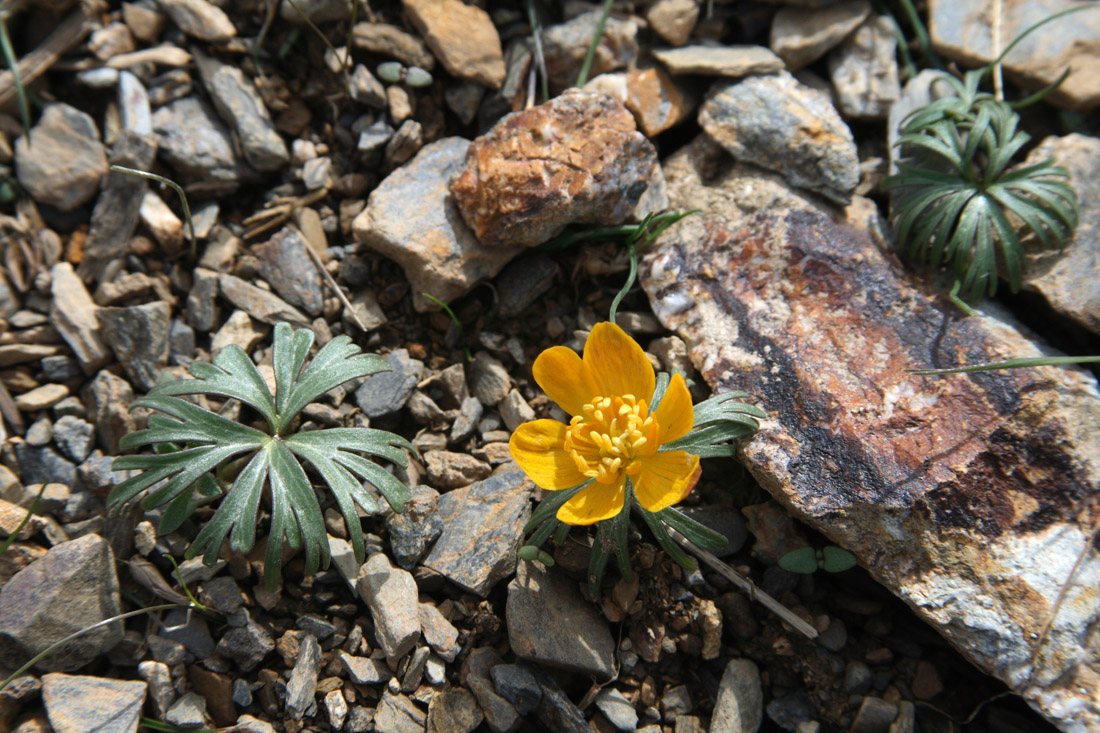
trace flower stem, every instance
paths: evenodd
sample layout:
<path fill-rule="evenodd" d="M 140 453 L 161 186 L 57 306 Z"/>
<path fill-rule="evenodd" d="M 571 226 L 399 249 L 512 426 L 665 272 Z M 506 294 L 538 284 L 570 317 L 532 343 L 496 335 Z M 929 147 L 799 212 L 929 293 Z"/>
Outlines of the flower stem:
<path fill-rule="evenodd" d="M 637 264 L 637 257 L 634 244 L 630 243 L 628 247 L 630 262 L 630 267 L 627 279 L 624 285 L 616 295 L 612 302 L 609 313 L 609 320 L 612 324 L 616 324 L 616 316 L 617 310 L 622 300 L 633 286 L 636 280 Z"/>

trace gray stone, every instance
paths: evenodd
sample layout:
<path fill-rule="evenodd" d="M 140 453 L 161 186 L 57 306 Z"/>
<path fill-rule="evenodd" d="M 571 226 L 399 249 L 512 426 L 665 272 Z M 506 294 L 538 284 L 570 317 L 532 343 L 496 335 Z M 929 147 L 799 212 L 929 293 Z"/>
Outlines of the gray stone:
<path fill-rule="evenodd" d="M 492 670 L 503 663 L 499 655 L 491 647 L 480 647 L 470 651 L 461 666 L 459 681 L 474 693 L 483 712 L 489 729 L 497 733 L 516 730 L 521 722 L 520 715 L 512 704 L 495 690 L 490 678 Z M 541 686 L 538 694 L 541 699 Z"/>
<path fill-rule="evenodd" d="M 255 169 L 261 171 L 274 171 L 280 169 L 289 162 L 289 154 L 285 142 L 276 130 L 262 99 L 252 82 L 237 68 L 208 57 L 196 50 L 195 57 L 206 88 L 219 115 L 236 131 L 245 160 Z"/>
<path fill-rule="evenodd" d="M 323 306 L 322 278 L 306 250 L 307 244 L 295 229 L 284 227 L 267 242 L 253 247 L 253 251 L 259 258 L 261 275 L 283 299 L 312 316 L 320 316 Z"/>
<path fill-rule="evenodd" d="M 63 211 L 71 211 L 91 200 L 99 189 L 100 179 L 107 173 L 108 165 L 105 149 L 100 141 L 98 129 L 90 116 L 67 104 L 58 103 L 47 106 L 31 133 L 31 145 L 24 134 L 15 141 L 15 168 L 19 182 L 38 203 L 53 206 Z"/>
<path fill-rule="evenodd" d="M 296 327 L 310 327 L 311 320 L 295 308 L 274 294 L 250 284 L 235 276 L 224 273 L 219 276 L 219 285 L 222 295 L 239 308 L 245 311 L 258 320 L 274 325 L 281 322 L 286 322 Z"/>
<path fill-rule="evenodd" d="M 671 49 L 654 49 L 653 54 L 669 71 L 672 75 L 695 75 L 737 77 L 775 73 L 785 68 L 784 61 L 766 47 L 749 45 L 718 46 L 700 45 L 694 45 Z"/>
<path fill-rule="evenodd" d="M 251 353 L 254 348 L 260 343 L 270 330 L 265 324 L 259 323 L 250 317 L 248 313 L 242 310 L 236 310 L 213 336 L 210 343 L 210 353 L 215 356 L 230 345 L 237 345 L 247 353 Z"/>
<path fill-rule="evenodd" d="M 508 431 L 514 431 L 523 423 L 535 420 L 536 416 L 534 411 L 516 388 L 512 389 L 500 403 L 498 408 Z"/>
<path fill-rule="evenodd" d="M 141 305 L 122 308 L 112 307 L 98 309 L 98 315 L 104 339 L 111 348 L 133 382 L 142 390 L 149 391 L 155 386 L 168 361 L 171 306 L 164 300 Z"/>
<path fill-rule="evenodd" d="M 307 614 L 297 618 L 296 623 L 296 627 L 312 635 L 318 642 L 322 642 L 331 637 L 336 633 L 336 627 L 329 621 L 314 614 Z"/>
<path fill-rule="evenodd" d="M 535 677 L 526 666 L 518 664 L 499 664 L 491 668 L 489 672 L 496 692 L 515 706 L 516 711 L 522 716 L 526 716 L 537 708 L 542 696 L 542 690 Z"/>
<path fill-rule="evenodd" d="M 0 591 L 0 660 L 13 669 L 68 635 L 120 613 L 119 585 L 111 547 L 101 536 L 91 534 L 69 542 L 63 542 L 14 575 Z M 112 648 L 123 638 L 122 622 L 116 622 L 90 632 L 66 643 L 37 663 L 36 668 L 45 671 L 67 671 L 78 669 Z"/>
<path fill-rule="evenodd" d="M 1070 318 L 1094 333 L 1100 334 L 1100 294 L 1097 290 L 1095 274 L 1100 266 L 1100 207 L 1097 203 L 1100 192 L 1100 139 L 1073 133 L 1067 136 L 1046 138 L 1029 156 L 1025 164 L 1034 164 L 1051 159 L 1069 171 L 1069 183 L 1076 189 L 1080 204 L 1080 218 L 1076 232 L 1065 251 L 1043 251 L 1036 248 L 1030 253 L 1023 279 L 1023 287 L 1040 293 L 1054 310 Z"/>
<path fill-rule="evenodd" d="M 905 119 L 912 113 L 936 100 L 952 94 L 953 86 L 940 80 L 947 76 L 946 72 L 933 69 L 925 69 L 907 82 L 903 88 L 900 99 L 891 107 L 888 117 L 887 128 L 887 140 L 890 159 L 889 173 L 894 174 L 898 172 L 897 163 L 898 148 L 896 144 L 901 134 L 900 130 Z"/>
<path fill-rule="evenodd" d="M 133 391 L 129 383 L 108 371 L 103 370 L 85 387 L 82 394 L 84 403 L 87 407 L 89 420 L 95 425 L 98 445 L 105 451 L 113 455 L 118 453 L 118 442 L 123 436 L 137 430 L 136 422 L 130 413 L 129 406 L 133 399 Z"/>
<path fill-rule="evenodd" d="M 844 622 L 840 619 L 835 617 L 830 619 L 829 626 L 819 635 L 818 640 L 822 647 L 831 651 L 838 652 L 842 650 L 846 644 L 847 640 L 847 630 Z"/>
<path fill-rule="evenodd" d="M 1072 108 L 1086 110 L 1100 105 L 1100 76 L 1093 71 L 1100 51 L 1100 14 L 1094 10 L 1075 13 L 1044 25 L 1021 42 L 1004 59 L 1003 66 L 1008 77 L 1036 89 L 1054 84 L 1067 68 L 1074 70 L 1049 98 L 1057 103 Z M 929 2 L 928 28 L 934 50 L 948 59 L 972 67 L 987 65 L 1014 39 L 1031 26 L 1059 12 L 1079 4 L 1070 0 L 1047 0 L 1040 2 L 1025 0 L 1005 0 L 1002 7 L 1001 47 L 994 51 L 990 22 L 990 6 L 981 0 L 965 0 L 958 2 Z"/>
<path fill-rule="evenodd" d="M 535 669 L 534 672 L 542 691 L 542 695 L 536 713 L 539 720 L 550 729 L 558 733 L 591 733 L 583 714 L 550 676 L 540 669 Z"/>
<path fill-rule="evenodd" d="M 402 694 L 393 694 L 388 687 L 383 693 L 382 698 L 375 711 L 374 724 L 374 729 L 379 732 L 384 731 L 395 733 L 423 733 L 426 728 L 426 721 L 427 715 L 408 698 Z"/>
<path fill-rule="evenodd" d="M 448 661 L 453 661 L 459 650 L 457 644 L 459 634 L 457 629 L 446 618 L 437 607 L 429 603 L 421 603 L 419 615 L 423 641 L 442 658 Z"/>
<path fill-rule="evenodd" d="M 50 271 L 51 294 L 50 321 L 74 353 L 85 373 L 91 375 L 110 362 L 110 353 L 100 336 L 97 315 L 98 307 L 69 263 L 62 262 L 53 266 Z"/>
<path fill-rule="evenodd" d="M 333 729 L 339 731 L 343 726 L 347 718 L 348 710 L 347 702 L 341 690 L 337 689 L 329 691 L 325 696 L 324 701 L 326 717 Z"/>
<path fill-rule="evenodd" d="M 405 510 L 401 514 L 391 513 L 386 516 L 386 523 L 392 556 L 399 567 L 410 571 L 414 568 L 429 546 L 438 538 L 443 528 L 443 523 L 435 514 L 440 496 L 439 492 L 427 486 L 417 486 L 412 489 L 411 499 L 405 503 Z"/>
<path fill-rule="evenodd" d="M 184 33 L 200 40 L 215 43 L 225 42 L 236 35 L 236 29 L 224 11 L 207 0 L 156 0 L 159 6 Z"/>
<path fill-rule="evenodd" d="M 386 556 L 380 552 L 371 556 L 361 568 L 358 576 L 357 587 L 360 596 L 370 609 L 378 640 L 392 667 L 413 648 L 420 637 L 421 632 L 417 586 L 411 574 L 407 571 L 391 566 Z"/>
<path fill-rule="evenodd" d="M 436 514 L 444 524 L 443 532 L 421 564 L 438 572 L 460 587 L 481 597 L 486 597 L 491 587 L 514 572 L 516 560 L 515 553 L 522 538 L 522 528 L 530 514 L 529 499 L 534 486 L 521 472 L 510 472 L 488 478 L 471 486 L 448 492 L 442 496 Z"/>
<path fill-rule="evenodd" d="M 389 415 L 400 410 L 405 404 L 423 376 L 423 362 L 410 358 L 406 349 L 396 349 L 387 355 L 386 359 L 392 370 L 372 375 L 365 380 L 355 392 L 356 402 L 365 415 L 371 419 Z"/>
<path fill-rule="evenodd" d="M 259 623 L 249 618 L 247 623 L 243 627 L 230 628 L 218 642 L 217 649 L 220 654 L 235 661 L 242 671 L 247 672 L 258 666 L 265 656 L 275 649 L 275 643 L 269 631 Z"/>
<path fill-rule="evenodd" d="M 1100 572 L 1100 559 L 1080 553 L 1090 540 L 1078 521 L 1080 507 L 1100 488 L 1100 462 L 1093 437 L 1100 428 L 1100 392 L 1092 375 L 1073 368 L 1014 370 L 973 377 L 893 379 L 906 370 L 1053 353 L 1047 345 L 1026 336 L 994 306 L 982 303 L 979 316 L 955 320 L 942 295 L 903 278 L 879 245 L 882 225 L 875 204 L 858 198 L 841 218 L 757 169 L 715 161 L 715 144 L 703 136 L 665 162 L 674 206 L 707 204 L 708 214 L 683 220 L 641 264 L 641 280 L 657 316 L 687 342 L 701 375 L 716 391 L 744 390 L 775 422 L 740 447 L 749 470 L 802 519 L 857 556 L 859 562 L 976 665 L 1006 681 L 1059 725 L 1086 728 L 1100 725 L 1100 706 L 1072 683 L 1100 649 L 1086 631 L 1098 622 L 1096 605 L 1074 601 Z M 1078 557 L 1084 557 L 1048 636 L 1041 666 L 1030 670 L 1035 634 L 1039 634 Z M 1032 474 L 1036 435 L 1044 435 L 1041 450 L 1065 469 L 1038 481 Z M 815 431 L 822 411 L 849 416 L 826 434 Z M 931 444 L 951 446 L 951 462 L 926 461 Z M 1016 578 L 1011 592 L 1000 593 L 997 578 Z M 744 231 L 769 232 L 742 248 Z M 800 394 L 798 405 L 777 395 Z M 997 454 L 995 472 L 989 469 L 990 452 Z M 1004 498 L 996 507 L 987 503 L 989 496 Z M 1023 408 L 1042 403 L 1040 413 Z"/>
<path fill-rule="evenodd" d="M 564 23 L 548 27 L 543 32 L 542 42 L 546 68 L 552 87 L 556 90 L 566 89 L 574 84 L 597 29 L 597 25 L 601 15 L 600 10 L 592 10 L 581 14 Z M 589 78 L 632 65 L 638 54 L 637 23 L 632 20 L 625 20 L 610 16 L 607 21 L 589 71 Z"/>
<path fill-rule="evenodd" d="M 788 73 L 782 72 L 776 75 L 753 77 L 734 83 L 717 83 L 710 91 L 699 115 L 700 125 L 734 157 L 780 173 L 794 186 L 817 192 L 837 203 L 847 204 L 859 181 L 859 161 L 852 134 L 826 96 L 802 85 Z"/>
<path fill-rule="evenodd" d="M 873 696 L 868 696 L 863 699 L 851 728 L 851 733 L 886 733 L 898 715 L 898 705 Z"/>
<path fill-rule="evenodd" d="M 480 401 L 475 397 L 468 397 L 463 400 L 459 409 L 459 414 L 453 422 L 449 442 L 456 443 L 462 442 L 474 434 L 485 410 Z"/>
<path fill-rule="evenodd" d="M 614 727 L 621 731 L 635 731 L 638 723 L 638 714 L 633 705 L 617 688 L 605 688 L 596 696 L 595 705 Z"/>
<path fill-rule="evenodd" d="M 174 609 L 168 613 L 164 620 L 164 627 L 159 631 L 159 635 L 167 639 L 178 642 L 183 645 L 187 652 L 199 659 L 205 659 L 214 653 L 215 644 L 205 617 L 194 613 L 188 614 L 184 609 Z M 237 630 L 232 628 L 230 632 Z"/>
<path fill-rule="evenodd" d="M 360 130 L 356 151 L 358 158 L 363 165 L 370 166 L 375 166 L 380 163 L 386 147 L 396 131 L 385 119 L 379 119 Z M 384 224 L 384 218 L 380 221 Z M 362 71 L 366 71 L 364 66 Z M 384 104 L 384 94 L 382 98 Z M 365 93 L 361 91 L 361 95 Z"/>
<path fill-rule="evenodd" d="M 492 471 L 491 467 L 470 454 L 436 450 L 426 452 L 423 457 L 425 462 L 429 482 L 434 486 L 445 491 L 470 485 L 474 482 L 488 477 Z"/>
<path fill-rule="evenodd" d="M 413 302 L 418 311 L 438 310 L 438 306 L 422 294 L 429 294 L 447 303 L 465 294 L 479 282 L 492 277 L 518 252 L 519 248 L 499 248 L 482 246 L 465 224 L 448 189 L 450 179 L 464 167 L 469 142 L 453 136 L 424 146 L 412 161 L 390 174 L 371 194 L 367 207 L 353 222 L 354 236 L 370 248 L 395 261 L 403 268 L 413 290 Z M 380 140 L 386 130 L 377 123 L 361 134 L 360 151 L 365 135 Z"/>
<path fill-rule="evenodd" d="M 184 322 L 178 319 L 173 319 L 169 331 L 169 360 L 172 365 L 188 365 L 192 360 L 196 346 L 194 330 Z"/>
<path fill-rule="evenodd" d="M 28 443 L 16 443 L 15 447 L 16 455 L 19 462 L 21 477 L 25 484 L 39 484 L 60 483 L 72 486 L 76 484 L 77 473 L 75 465 L 61 456 L 50 446 L 36 447 Z"/>
<path fill-rule="evenodd" d="M 212 196 L 233 194 L 248 173 L 243 165 L 235 156 L 231 133 L 219 119 L 209 104 L 193 95 L 175 101 L 156 110 L 153 116 L 153 126 L 158 139 L 160 154 L 176 172 L 188 193 Z"/>
<path fill-rule="evenodd" d="M 582 597 L 576 583 L 539 564 L 525 561 L 518 564 L 516 578 L 509 583 L 506 610 L 507 628 L 512 649 L 520 658 L 593 676 L 599 679 L 608 679 L 615 675 L 615 643 L 611 636 L 607 621 L 594 606 Z"/>
<path fill-rule="evenodd" d="M 53 439 L 53 427 L 48 417 L 43 417 L 33 422 L 28 428 L 24 436 L 24 440 L 27 445 L 34 447 L 42 447 L 48 445 Z"/>
<path fill-rule="evenodd" d="M 138 666 L 138 675 L 145 680 L 148 686 L 148 694 L 152 704 L 152 712 L 157 719 L 163 719 L 176 696 L 168 665 L 158 661 L 143 661 Z"/>
<path fill-rule="evenodd" d="M 71 357 L 62 355 L 44 357 L 41 361 L 41 365 L 44 377 L 53 382 L 64 382 L 81 375 L 82 371 L 79 363 Z M 54 408 L 56 413 L 59 406 L 67 403 L 69 399 L 78 399 L 76 398 L 67 398 Z M 81 416 L 84 410 L 81 408 Z"/>
<path fill-rule="evenodd" d="M 485 88 L 474 82 L 466 82 L 455 85 L 448 85 L 444 92 L 444 99 L 448 107 L 458 116 L 462 123 L 468 125 L 472 123 L 477 116 L 480 104 L 484 96 Z"/>
<path fill-rule="evenodd" d="M 710 529 L 723 535 L 727 540 L 726 546 L 717 550 L 711 551 L 718 557 L 727 557 L 736 553 L 742 548 L 747 538 L 747 529 L 743 518 L 739 511 L 731 506 L 717 505 L 681 508 L 682 513 Z"/>
<path fill-rule="evenodd" d="M 531 305 L 536 302 L 553 286 L 553 282 L 560 272 L 559 266 L 552 258 L 542 253 L 532 253 L 520 256 L 506 266 L 497 278 L 498 312 L 502 318 L 512 318 L 519 315 Z"/>
<path fill-rule="evenodd" d="M 52 730 L 56 733 L 85 733 L 92 730 L 98 733 L 132 733 L 137 730 L 147 691 L 147 683 L 85 676 L 50 673 L 42 676 L 42 699 Z"/>
<path fill-rule="evenodd" d="M 119 72 L 117 94 L 122 130 L 146 137 L 151 136 L 153 132 L 150 103 L 147 91 L 138 78 L 131 72 L 123 70 Z"/>
<path fill-rule="evenodd" d="M 848 0 L 814 9 L 783 7 L 775 14 L 771 27 L 770 48 L 785 61 L 788 70 L 795 71 L 815 61 L 846 38 L 869 16 L 871 10 L 869 0 Z"/>
<path fill-rule="evenodd" d="M 474 695 L 461 687 L 453 687 L 434 695 L 430 701 L 426 730 L 432 733 L 470 733 L 478 727 L 484 718 L 483 714 Z"/>
<path fill-rule="evenodd" d="M 336 652 L 336 657 L 350 678 L 355 684 L 366 685 L 379 685 L 384 684 L 392 678 L 393 674 L 385 660 L 355 656 L 341 650 Z"/>
<path fill-rule="evenodd" d="M 186 655 L 186 648 L 178 641 L 157 635 L 149 637 L 147 641 L 150 651 L 156 661 L 171 667 L 184 662 Z"/>
<path fill-rule="evenodd" d="M 64 415 L 56 421 L 53 427 L 53 439 L 65 455 L 77 463 L 83 462 L 90 454 L 94 444 L 94 427 L 82 419 L 68 415 Z"/>
<path fill-rule="evenodd" d="M 205 604 L 222 614 L 229 615 L 238 611 L 245 603 L 245 598 L 235 580 L 230 577 L 218 577 L 202 584 L 199 594 L 200 600 Z"/>
<path fill-rule="evenodd" d="M 829 55 L 830 77 L 836 92 L 837 103 L 842 114 L 849 118 L 878 120 L 886 118 L 901 94 L 896 55 L 897 41 L 890 19 L 875 15 L 868 19 L 845 41 Z"/>
<path fill-rule="evenodd" d="M 758 730 L 763 721 L 763 693 L 759 669 L 755 663 L 747 659 L 732 659 L 727 664 L 720 681 L 709 733 L 739 733 Z"/>
<path fill-rule="evenodd" d="M 420 150 L 424 143 L 423 127 L 419 122 L 413 119 L 406 119 L 387 143 L 384 153 L 384 164 L 386 168 L 393 168 L 402 165 Z"/>
<path fill-rule="evenodd" d="M 233 679 L 232 696 L 232 701 L 238 708 L 246 708 L 252 704 L 253 698 L 252 691 L 247 681 L 240 678 Z"/>
<path fill-rule="evenodd" d="M 315 693 L 321 666 L 321 649 L 316 639 L 310 634 L 306 633 L 300 643 L 296 661 L 287 683 L 286 712 L 294 720 L 315 716 L 317 710 Z"/>
<path fill-rule="evenodd" d="M 474 355 L 474 360 L 470 363 L 468 381 L 470 390 L 482 405 L 495 406 L 505 398 L 511 389 L 511 381 L 506 370 L 501 362 L 486 352 L 479 352 Z"/>
<path fill-rule="evenodd" d="M 812 709 L 805 693 L 801 691 L 787 693 L 772 700 L 766 705 L 766 711 L 768 718 L 781 728 L 788 731 L 794 731 L 803 723 L 810 722 L 813 718 Z"/>
<path fill-rule="evenodd" d="M 203 697 L 192 691 L 188 691 L 179 697 L 171 706 L 165 718 L 168 723 L 184 728 L 199 728 L 205 724 L 206 716 L 206 701 Z"/>
<path fill-rule="evenodd" d="M 216 299 L 218 292 L 218 273 L 199 267 L 194 270 L 192 287 L 188 295 L 186 303 L 186 314 L 188 323 L 196 330 L 205 333 L 213 330 L 217 322 L 218 314 Z"/>
<path fill-rule="evenodd" d="M 102 276 L 104 266 L 110 261 L 124 256 L 136 227 L 142 200 L 147 188 L 147 181 L 141 177 L 114 171 L 107 174 L 94 209 L 79 273 L 85 278 Z M 125 130 L 118 135 L 111 150 L 110 163 L 137 170 L 150 170 L 156 154 L 156 141 L 151 134 Z"/>

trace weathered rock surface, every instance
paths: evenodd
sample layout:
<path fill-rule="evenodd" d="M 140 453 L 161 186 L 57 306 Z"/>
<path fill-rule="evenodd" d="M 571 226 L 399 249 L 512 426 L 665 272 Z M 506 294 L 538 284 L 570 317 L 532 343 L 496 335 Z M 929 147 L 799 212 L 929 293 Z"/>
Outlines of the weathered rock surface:
<path fill-rule="evenodd" d="M 483 246 L 466 225 L 449 190 L 450 180 L 463 166 L 470 143 L 462 138 L 451 137 L 428 144 L 408 163 L 392 173 L 371 193 L 367 208 L 353 221 L 353 232 L 358 240 L 401 265 L 412 287 L 414 306 L 421 312 L 437 309 L 437 305 L 422 294 L 427 293 L 447 303 L 466 293 L 479 281 L 495 276 L 522 248 Z M 415 213 L 410 213 L 410 205 L 415 206 Z"/>
<path fill-rule="evenodd" d="M 393 567 L 384 553 L 378 553 L 371 556 L 360 569 L 357 584 L 358 593 L 370 610 L 376 631 L 376 637 L 392 667 L 396 668 L 397 662 L 414 647 L 421 634 L 420 614 L 416 583 L 409 571 Z"/>
<path fill-rule="evenodd" d="M 633 117 L 621 103 L 606 95 L 571 90 L 544 104 L 506 116 L 488 133 L 470 144 L 465 167 L 450 188 L 465 221 L 485 246 L 536 245 L 548 241 L 570 223 L 621 224 L 635 215 L 660 210 L 667 205 L 659 164 L 652 144 L 637 130 Z"/>
<path fill-rule="evenodd" d="M 403 5 L 413 23 L 420 31 L 427 45 L 450 74 L 461 79 L 469 79 L 492 89 L 497 89 L 503 84 L 506 75 L 500 38 L 489 14 L 480 8 L 457 0 L 403 0 Z"/>
<path fill-rule="evenodd" d="M 839 108 L 846 117 L 862 119 L 883 119 L 888 115 L 892 106 L 900 97 L 901 91 L 896 57 L 897 43 L 890 20 L 882 16 L 872 16 L 856 29 L 854 33 L 829 55 L 830 77 L 833 83 Z"/>
<path fill-rule="evenodd" d="M 239 278 L 224 273 L 219 276 L 219 285 L 222 295 L 239 308 L 246 311 L 254 318 L 273 325 L 279 322 L 287 322 L 296 327 L 308 327 L 311 321 L 298 310 L 272 293 L 250 284 Z"/>
<path fill-rule="evenodd" d="M 37 202 L 54 206 L 63 211 L 70 211 L 91 200 L 99 189 L 100 178 L 108 172 L 108 161 L 95 123 L 89 115 L 65 103 L 48 105 L 32 131 L 30 145 L 25 134 L 15 141 L 15 158 L 16 172 L 19 182 Z"/>
<path fill-rule="evenodd" d="M 158 0 L 158 5 L 183 32 L 200 40 L 217 43 L 226 41 L 236 35 L 236 28 L 222 9 L 206 0 Z"/>
<path fill-rule="evenodd" d="M 352 34 L 352 43 L 355 47 L 373 53 L 391 56 L 407 66 L 416 66 L 430 71 L 434 67 L 435 58 L 420 40 L 397 26 L 379 22 L 360 22 L 354 26 Z"/>
<path fill-rule="evenodd" d="M 1068 67 L 1074 70 L 1049 99 L 1075 109 L 1090 109 L 1100 105 L 1100 75 L 1095 70 L 1100 67 L 1100 8 L 1094 7 L 1053 21 L 1032 33 L 1007 55 L 1003 65 L 1007 76 L 1035 88 L 1052 85 Z M 989 64 L 1001 50 L 1024 30 L 1058 12 L 1080 4 L 1071 0 L 1004 0 L 1002 5 L 1001 48 L 994 52 L 991 29 L 991 5 L 981 0 L 932 0 L 929 4 L 928 28 L 934 49 L 949 59 L 974 67 Z"/>
<path fill-rule="evenodd" d="M 84 733 L 91 730 L 100 733 L 130 733 L 137 730 L 147 691 L 146 683 L 138 681 L 126 681 L 96 677 L 49 673 L 42 676 L 42 700 L 48 716 L 50 727 L 57 733 Z"/>
<path fill-rule="evenodd" d="M 243 155 L 250 165 L 259 171 L 272 171 L 281 169 L 289 160 L 289 153 L 285 143 L 275 128 L 262 98 L 254 85 L 241 70 L 197 52 L 196 59 L 206 88 L 219 114 L 237 133 Z"/>
<path fill-rule="evenodd" d="M 553 90 L 566 89 L 574 84 L 597 29 L 601 11 L 593 10 L 581 14 L 571 20 L 545 29 L 542 40 L 547 73 Z M 637 35 L 639 26 L 633 21 L 609 16 L 607 20 L 589 71 L 589 79 L 606 72 L 627 67 L 633 63 L 638 53 Z"/>
<path fill-rule="evenodd" d="M 104 339 L 109 345 L 133 382 L 142 390 L 148 391 L 155 387 L 163 367 L 167 364 L 169 353 L 169 328 L 172 308 L 166 301 L 156 301 L 139 306 L 99 308 L 98 315 Z"/>
<path fill-rule="evenodd" d="M 1080 216 L 1075 235 L 1062 251 L 1037 251 L 1031 254 L 1024 273 L 1023 288 L 1040 292 L 1053 309 L 1077 322 L 1094 333 L 1100 334 L 1100 292 L 1095 278 L 1100 270 L 1100 139 L 1077 134 L 1048 138 L 1029 155 L 1026 165 L 1036 164 L 1052 158 L 1070 173 L 1069 183 L 1076 189 L 1080 205 Z"/>
<path fill-rule="evenodd" d="M 0 658 L 6 666 L 16 668 L 54 643 L 77 631 L 120 613 L 119 585 L 111 546 L 100 535 L 90 534 L 54 547 L 47 554 L 13 576 L 0 592 Z M 110 649 L 123 638 L 122 622 L 116 622 L 90 632 L 63 645 L 39 662 L 36 668 L 46 671 L 71 671 L 83 666 Z"/>
<path fill-rule="evenodd" d="M 712 46 L 695 45 L 678 48 L 653 50 L 654 56 L 669 69 L 672 75 L 694 74 L 712 76 L 742 77 L 757 74 L 766 74 L 775 73 L 784 69 L 785 65 L 783 60 L 766 47 L 746 45 L 730 46 Z"/>
<path fill-rule="evenodd" d="M 666 163 L 673 206 L 699 206 L 706 214 L 684 220 L 642 264 L 642 282 L 660 319 L 686 340 L 695 366 L 716 392 L 743 390 L 771 416 L 742 451 L 751 473 L 792 512 L 858 557 L 861 564 L 980 667 L 1001 678 L 1064 729 L 1085 730 L 1100 726 L 1100 640 L 1090 632 L 1100 620 L 1100 559 L 1085 556 L 1035 667 L 1031 667 L 1032 648 L 1077 557 L 1090 541 L 1095 520 L 1081 510 L 1100 499 L 1100 462 L 1094 438 L 1100 428 L 1100 398 L 1095 379 L 1081 370 L 1046 368 L 927 379 L 903 371 L 1037 355 L 1046 350 L 994 315 L 959 318 L 941 294 L 932 295 L 910 284 L 875 244 L 879 222 L 872 205 L 860 200 L 841 215 L 790 190 L 780 179 L 743 165 L 721 163 L 715 143 L 702 136 Z"/>
<path fill-rule="evenodd" d="M 436 515 L 443 523 L 443 532 L 421 564 L 439 573 L 460 587 L 484 598 L 493 586 L 513 572 L 523 526 L 530 514 L 529 499 L 534 486 L 522 472 L 508 472 L 489 478 L 467 487 L 447 492 L 441 496 Z"/>
<path fill-rule="evenodd" d="M 576 583 L 553 569 L 526 560 L 518 564 L 516 577 L 509 583 L 506 607 L 506 621 L 511 648 L 519 657 L 539 663 L 567 669 L 604 680 L 615 676 L 615 646 L 607 621 L 599 612 L 597 607 L 583 598 Z"/>
<path fill-rule="evenodd" d="M 206 195 L 226 195 L 236 191 L 242 179 L 248 175 L 247 168 L 236 158 L 230 131 L 219 119 L 209 104 L 192 95 L 160 107 L 153 115 L 153 126 L 158 139 L 159 153 L 179 175 L 186 190 L 190 193 Z"/>
<path fill-rule="evenodd" d="M 654 67 L 643 70 L 632 70 L 627 72 L 600 75 L 584 86 L 585 90 L 607 94 L 622 102 L 633 114 L 638 126 L 647 137 L 653 137 L 688 118 L 694 110 L 698 100 L 686 88 L 679 85 L 663 70 Z"/>
<path fill-rule="evenodd" d="M 314 316 L 320 315 L 323 307 L 323 289 L 320 276 L 306 249 L 306 242 L 296 229 L 284 227 L 268 241 L 253 248 L 260 260 L 260 274 L 284 300 Z"/>
<path fill-rule="evenodd" d="M 700 125 L 734 157 L 783 174 L 792 185 L 819 193 L 833 201 L 846 204 L 859 181 L 859 161 L 852 133 L 825 95 L 803 85 L 786 71 L 775 75 L 754 77 L 728 84 L 718 83 L 711 89 L 699 115 Z"/>
<path fill-rule="evenodd" d="M 771 27 L 770 48 L 785 61 L 788 70 L 795 71 L 813 62 L 839 43 L 862 23 L 870 15 L 871 8 L 868 0 L 848 0 L 810 10 L 785 6 L 775 14 Z"/>

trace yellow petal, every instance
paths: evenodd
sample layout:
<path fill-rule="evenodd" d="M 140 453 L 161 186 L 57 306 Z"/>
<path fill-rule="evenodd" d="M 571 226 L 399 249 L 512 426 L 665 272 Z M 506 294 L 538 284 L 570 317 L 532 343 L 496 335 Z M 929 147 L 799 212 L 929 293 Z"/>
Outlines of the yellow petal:
<path fill-rule="evenodd" d="M 587 477 L 580 473 L 570 455 L 564 450 L 563 445 L 567 426 L 555 420 L 542 419 L 522 424 L 512 435 L 509 444 L 513 458 L 537 486 L 549 490 L 559 490 L 572 488 L 586 481 Z"/>
<path fill-rule="evenodd" d="M 655 386 L 655 375 L 654 370 L 640 345 L 615 324 L 603 322 L 596 324 L 588 338 L 584 349 L 583 362 L 589 367 L 602 396 L 624 395 L 629 394 L 640 400 L 651 401 Z"/>
<path fill-rule="evenodd" d="M 670 451 L 652 455 L 640 459 L 641 468 L 638 475 L 633 481 L 634 491 L 642 507 L 651 512 L 657 512 L 678 502 L 690 491 L 697 479 L 696 474 L 699 462 L 698 456 L 682 451 Z"/>
<path fill-rule="evenodd" d="M 692 399 L 685 381 L 679 373 L 673 375 L 656 412 L 656 419 L 662 430 L 661 442 L 666 443 L 674 441 L 684 436 L 691 430 L 694 420 Z"/>
<path fill-rule="evenodd" d="M 616 516 L 623 509 L 625 501 L 625 475 L 622 475 L 616 484 L 610 485 L 594 482 L 563 505 L 558 511 L 556 516 L 562 522 L 572 525 L 589 525 Z"/>
<path fill-rule="evenodd" d="M 571 415 L 582 414 L 582 407 L 591 401 L 598 393 L 597 387 L 589 368 L 573 350 L 564 346 L 556 346 L 542 352 L 536 359 L 533 368 L 534 379 L 551 400 L 555 402 L 565 411 Z"/>

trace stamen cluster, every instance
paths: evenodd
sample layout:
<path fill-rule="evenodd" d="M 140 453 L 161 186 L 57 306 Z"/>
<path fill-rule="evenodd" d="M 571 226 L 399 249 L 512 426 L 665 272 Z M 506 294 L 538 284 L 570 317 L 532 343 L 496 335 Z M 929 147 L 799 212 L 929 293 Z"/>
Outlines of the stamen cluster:
<path fill-rule="evenodd" d="M 646 402 L 630 394 L 621 395 L 597 397 L 582 407 L 582 414 L 573 417 L 565 434 L 564 448 L 571 456 L 578 470 L 586 477 L 593 478 L 599 483 L 611 485 L 617 483 L 624 471 L 628 476 L 635 477 L 642 467 L 637 458 L 655 453 L 660 444 L 661 429 L 654 416 L 649 414 Z"/>

